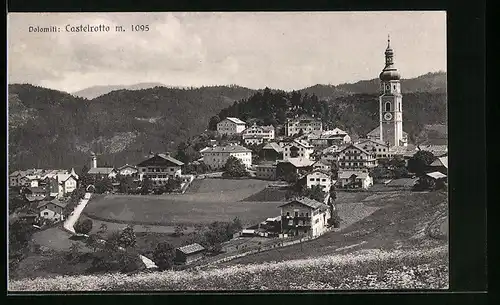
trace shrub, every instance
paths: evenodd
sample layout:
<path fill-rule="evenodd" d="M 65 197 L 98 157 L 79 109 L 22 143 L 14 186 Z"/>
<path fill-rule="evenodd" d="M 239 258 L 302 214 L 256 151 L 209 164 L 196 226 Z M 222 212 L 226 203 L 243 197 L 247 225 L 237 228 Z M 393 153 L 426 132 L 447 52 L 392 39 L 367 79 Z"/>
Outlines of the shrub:
<path fill-rule="evenodd" d="M 85 221 L 78 221 L 75 226 L 74 228 L 76 233 L 87 234 L 92 230 L 92 226 L 93 226 L 92 220 L 88 219 L 83 220 Z"/>
<path fill-rule="evenodd" d="M 124 248 L 135 247 L 136 243 L 136 238 L 133 226 L 129 225 L 122 231 L 118 240 L 118 245 Z"/>
<path fill-rule="evenodd" d="M 153 253 L 153 260 L 160 270 L 165 270 L 171 268 L 173 264 L 175 254 L 175 250 L 173 246 L 169 243 L 165 242 L 160 242 L 162 243 L 158 243 Z"/>
<path fill-rule="evenodd" d="M 337 210 L 333 210 L 333 212 L 330 219 L 327 221 L 335 228 L 339 228 L 342 220 L 338 214 Z"/>

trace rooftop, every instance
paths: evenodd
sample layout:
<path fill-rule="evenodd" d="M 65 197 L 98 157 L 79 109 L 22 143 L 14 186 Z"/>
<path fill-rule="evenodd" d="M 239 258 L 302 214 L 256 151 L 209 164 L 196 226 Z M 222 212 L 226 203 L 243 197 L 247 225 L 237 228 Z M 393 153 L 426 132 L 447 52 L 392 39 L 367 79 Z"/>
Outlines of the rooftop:
<path fill-rule="evenodd" d="M 110 167 L 96 167 L 98 168 L 93 168 L 89 169 L 88 174 L 109 174 L 113 172 L 114 170 L 114 168 Z"/>
<path fill-rule="evenodd" d="M 226 119 L 234 123 L 241 125 L 245 125 L 246 123 L 243 121 L 237 118 L 233 117 L 227 117 L 224 119 Z"/>
<path fill-rule="evenodd" d="M 448 168 L 448 157 L 446 156 L 442 157 L 440 157 L 435 160 L 435 161 L 430 164 L 430 166 L 445 166 L 443 167 Z"/>
<path fill-rule="evenodd" d="M 430 172 L 432 173 L 427 173 L 426 175 L 432 178 L 437 179 L 445 178 L 447 177 L 446 175 L 439 172 Z"/>
<path fill-rule="evenodd" d="M 65 206 L 69 203 L 65 201 L 59 201 L 61 200 L 53 199 L 55 200 L 47 201 L 43 201 L 38 204 L 37 208 L 40 208 L 50 203 L 51 203 L 62 208 L 67 207 Z"/>
<path fill-rule="evenodd" d="M 272 143 L 268 143 L 261 149 L 269 149 L 274 150 L 279 153 L 283 151 L 283 148 L 278 144 L 274 142 L 270 142 Z"/>
<path fill-rule="evenodd" d="M 186 254 L 191 254 L 205 250 L 205 248 L 199 244 L 198 243 L 195 243 L 181 247 L 178 248 L 178 250 Z"/>
<path fill-rule="evenodd" d="M 215 152 L 220 153 L 225 152 L 229 153 L 242 152 L 251 152 L 251 150 L 247 148 L 240 145 L 228 145 L 226 146 L 218 146 L 207 149 L 206 152 Z"/>
<path fill-rule="evenodd" d="M 307 197 L 300 197 L 291 201 L 280 206 L 281 207 L 297 202 L 309 207 L 313 209 L 324 208 L 324 207 L 328 208 L 328 206 L 327 205 L 323 203 Z"/>
<path fill-rule="evenodd" d="M 305 158 L 288 158 L 287 160 L 281 161 L 279 162 L 282 163 L 286 163 L 286 162 L 290 163 L 294 166 L 298 168 L 303 167 L 307 167 L 312 165 L 315 161 Z"/>

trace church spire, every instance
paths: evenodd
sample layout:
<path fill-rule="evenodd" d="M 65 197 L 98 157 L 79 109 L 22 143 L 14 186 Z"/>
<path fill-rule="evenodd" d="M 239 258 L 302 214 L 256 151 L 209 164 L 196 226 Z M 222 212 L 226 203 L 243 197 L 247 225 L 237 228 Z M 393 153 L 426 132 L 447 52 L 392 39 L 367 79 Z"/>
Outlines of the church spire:
<path fill-rule="evenodd" d="M 394 52 L 390 44 L 390 35 L 388 35 L 387 42 L 387 47 L 385 51 L 385 66 L 381 74 L 380 75 L 380 79 L 383 81 L 395 80 L 399 80 L 400 76 L 398 72 L 396 67 L 394 66 L 394 62 L 393 58 L 394 56 Z"/>

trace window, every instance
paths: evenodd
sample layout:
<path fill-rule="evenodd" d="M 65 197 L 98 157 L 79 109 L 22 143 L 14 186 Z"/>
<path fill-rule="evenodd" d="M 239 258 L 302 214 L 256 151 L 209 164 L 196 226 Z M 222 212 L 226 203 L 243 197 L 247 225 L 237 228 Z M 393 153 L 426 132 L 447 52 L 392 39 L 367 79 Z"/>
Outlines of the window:
<path fill-rule="evenodd" d="M 314 178 L 310 178 L 310 181 L 314 181 Z"/>
<path fill-rule="evenodd" d="M 44 212 L 44 215 L 47 216 L 48 214 L 48 212 Z"/>
<path fill-rule="evenodd" d="M 296 212 L 294 213 L 295 217 L 298 217 L 298 213 L 300 212 Z"/>
<path fill-rule="evenodd" d="M 290 212 L 288 212 L 287 211 L 286 216 L 290 216 Z"/>
<path fill-rule="evenodd" d="M 326 178 L 324 178 L 323 177 L 322 182 L 326 182 Z"/>
<path fill-rule="evenodd" d="M 385 107 L 385 111 L 391 111 L 391 103 L 390 102 L 386 102 Z"/>
<path fill-rule="evenodd" d="M 305 217 L 308 217 L 308 213 L 305 213 Z"/>
<path fill-rule="evenodd" d="M 398 105 L 398 111 L 401 111 L 401 102 L 399 102 Z"/>

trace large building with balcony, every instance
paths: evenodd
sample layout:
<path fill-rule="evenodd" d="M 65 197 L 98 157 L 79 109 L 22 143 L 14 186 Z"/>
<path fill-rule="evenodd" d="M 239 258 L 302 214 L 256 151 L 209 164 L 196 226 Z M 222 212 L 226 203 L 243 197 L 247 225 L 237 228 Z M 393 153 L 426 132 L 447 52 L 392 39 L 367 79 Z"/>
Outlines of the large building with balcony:
<path fill-rule="evenodd" d="M 368 152 L 374 153 L 377 159 L 385 158 L 389 158 L 390 157 L 389 150 L 389 146 L 388 144 L 377 139 L 363 139 L 355 143 L 359 146 L 364 149 Z"/>
<path fill-rule="evenodd" d="M 338 128 L 335 128 L 332 130 L 323 131 L 323 132 L 319 134 L 315 134 L 315 136 L 310 137 L 310 141 L 312 145 L 319 147 L 325 147 L 335 145 L 340 145 L 351 142 L 351 137 L 344 131 Z"/>
<path fill-rule="evenodd" d="M 300 235 L 318 236 L 326 232 L 328 225 L 328 220 L 331 218 L 329 206 L 325 204 L 306 197 L 298 198 L 280 206 L 281 210 L 281 229 L 283 234 L 295 236 Z"/>
<path fill-rule="evenodd" d="M 229 145 L 225 146 L 218 146 L 209 148 L 203 152 L 203 161 L 209 168 L 214 170 L 218 169 L 222 169 L 225 165 L 229 157 L 233 156 L 238 159 L 244 164 L 246 168 L 250 168 L 252 165 L 252 152 L 251 150 L 240 145 Z"/>
<path fill-rule="evenodd" d="M 166 183 L 169 179 L 176 177 L 180 177 L 182 173 L 182 167 L 184 163 L 172 157 L 168 154 L 156 154 L 152 156 L 148 159 L 138 164 L 137 168 L 139 172 L 139 177 L 141 181 L 147 177 L 152 180 L 154 186 L 162 185 Z"/>
<path fill-rule="evenodd" d="M 322 121 L 313 117 L 305 116 L 301 116 L 296 118 L 289 118 L 285 124 L 285 132 L 286 136 L 292 136 L 300 133 L 301 129 L 303 134 L 314 132 L 322 132 Z"/>
<path fill-rule="evenodd" d="M 368 168 L 372 168 L 377 166 L 377 161 L 375 152 L 369 152 L 364 149 L 356 144 L 350 144 L 339 152 L 338 159 L 338 168 L 342 170 L 354 170 Z"/>
<path fill-rule="evenodd" d="M 265 126 L 257 126 L 255 123 L 254 125 L 245 129 L 242 133 L 242 137 L 245 145 L 257 145 L 275 139 L 275 129 L 273 125 Z"/>

